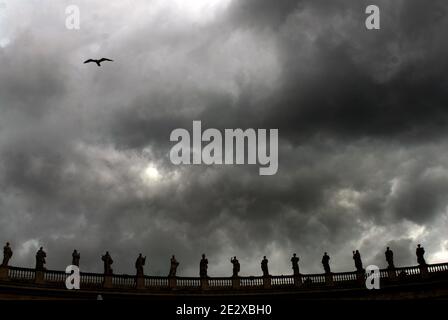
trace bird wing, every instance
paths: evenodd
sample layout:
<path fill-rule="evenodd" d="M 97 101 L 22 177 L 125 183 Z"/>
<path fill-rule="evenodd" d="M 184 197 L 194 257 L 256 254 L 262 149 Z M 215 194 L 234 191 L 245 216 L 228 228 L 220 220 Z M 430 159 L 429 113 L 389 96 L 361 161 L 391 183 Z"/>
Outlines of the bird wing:
<path fill-rule="evenodd" d="M 102 58 L 98 61 L 100 62 L 107 61 L 113 61 L 113 60 L 106 58 Z"/>
<path fill-rule="evenodd" d="M 87 59 L 89 60 L 84 61 L 84 65 L 86 63 L 95 62 L 95 60 L 91 59 Z"/>

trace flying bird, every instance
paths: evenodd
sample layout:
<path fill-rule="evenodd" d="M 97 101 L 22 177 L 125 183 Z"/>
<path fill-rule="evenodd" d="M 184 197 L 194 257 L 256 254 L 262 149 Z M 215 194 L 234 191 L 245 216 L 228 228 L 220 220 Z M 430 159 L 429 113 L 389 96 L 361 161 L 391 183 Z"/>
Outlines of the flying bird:
<path fill-rule="evenodd" d="M 97 60 L 99 59 L 89 59 L 85 61 L 84 60 L 84 64 L 92 62 L 95 62 L 99 68 L 101 66 L 101 62 L 107 61 L 111 61 L 112 62 L 113 60 L 105 58 L 100 58 L 102 59 Z"/>

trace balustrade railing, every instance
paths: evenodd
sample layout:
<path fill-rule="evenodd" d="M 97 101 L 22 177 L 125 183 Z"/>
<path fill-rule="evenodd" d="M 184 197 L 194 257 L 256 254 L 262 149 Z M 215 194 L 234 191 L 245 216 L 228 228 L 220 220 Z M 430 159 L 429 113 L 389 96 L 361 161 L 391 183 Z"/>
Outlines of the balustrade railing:
<path fill-rule="evenodd" d="M 364 280 L 366 275 L 361 275 L 356 272 L 349 272 L 333 273 L 329 275 L 321 274 L 274 276 L 265 277 L 259 276 L 244 276 L 235 278 L 229 277 L 209 277 L 205 279 L 194 277 L 174 277 L 146 276 L 139 278 L 133 275 L 114 275 L 106 276 L 102 274 L 80 272 L 80 286 L 85 289 L 105 287 L 105 278 L 110 279 L 110 288 L 129 290 L 140 289 L 152 290 L 173 289 L 184 290 L 227 289 L 231 290 L 246 289 L 305 288 L 325 287 L 329 285 L 351 286 Z M 11 283 L 37 283 L 38 275 L 42 278 L 40 284 L 52 286 L 64 286 L 68 274 L 62 271 L 50 270 L 45 270 L 39 273 L 32 269 L 9 266 L 6 271 L 7 278 L 1 278 L 0 282 L 5 280 Z M 442 263 L 423 266 L 400 267 L 393 269 L 380 269 L 380 278 L 384 280 L 398 281 L 405 280 L 413 281 L 427 277 L 448 275 L 448 263 Z M 139 285 L 138 279 L 142 280 Z"/>
<path fill-rule="evenodd" d="M 271 286 L 277 287 L 281 287 L 294 286 L 294 277 L 292 276 L 272 276 L 271 279 Z"/>
<path fill-rule="evenodd" d="M 17 267 L 9 267 L 8 273 L 9 279 L 16 281 L 32 281 L 35 277 L 35 271 L 34 269 L 30 269 Z"/>
<path fill-rule="evenodd" d="M 226 278 L 220 277 L 218 278 L 209 278 L 208 280 L 208 284 L 210 288 L 231 288 L 232 286 L 232 278 Z"/>
<path fill-rule="evenodd" d="M 263 277 L 258 277 L 253 276 L 249 277 L 240 277 L 240 286 L 243 287 L 255 287 L 253 288 L 259 287 L 263 287 Z"/>
<path fill-rule="evenodd" d="M 94 288 L 101 287 L 104 281 L 104 276 L 103 274 L 91 273 L 85 273 L 81 272 L 80 275 L 80 285 L 81 287 L 85 287 Z"/>
<path fill-rule="evenodd" d="M 201 283 L 200 278 L 188 277 L 177 277 L 176 280 L 176 286 L 180 288 L 199 288 L 201 287 Z"/>
<path fill-rule="evenodd" d="M 341 273 L 334 273 L 333 276 L 333 281 L 336 282 L 342 282 L 353 281 L 357 281 L 358 278 L 356 277 L 358 276 L 356 272 L 345 272 Z"/>
<path fill-rule="evenodd" d="M 64 284 L 67 277 L 67 275 L 66 273 L 62 271 L 46 270 L 44 273 L 44 281 L 53 284 Z"/>
<path fill-rule="evenodd" d="M 165 277 L 147 276 L 145 278 L 145 287 L 148 288 L 168 288 L 169 286 L 169 279 Z"/>
<path fill-rule="evenodd" d="M 325 286 L 326 282 L 326 278 L 325 274 L 311 274 L 309 275 L 302 275 L 302 281 L 304 285 L 309 286 Z M 335 275 L 334 273 L 333 276 Z"/>
<path fill-rule="evenodd" d="M 112 285 L 113 287 L 122 288 L 135 288 L 136 286 L 136 278 L 135 276 L 125 275 L 112 275 Z"/>
<path fill-rule="evenodd" d="M 437 272 L 448 272 L 448 263 L 439 263 L 441 264 L 436 264 L 428 265 L 428 272 L 432 273 Z"/>

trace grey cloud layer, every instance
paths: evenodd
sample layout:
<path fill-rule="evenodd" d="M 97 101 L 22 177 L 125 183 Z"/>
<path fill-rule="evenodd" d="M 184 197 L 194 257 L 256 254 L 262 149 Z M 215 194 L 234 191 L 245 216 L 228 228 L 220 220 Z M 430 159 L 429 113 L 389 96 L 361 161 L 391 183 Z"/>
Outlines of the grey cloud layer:
<path fill-rule="evenodd" d="M 0 48 L 0 189 L 0 241 L 11 241 L 15 249 L 14 265 L 33 265 L 34 251 L 39 244 L 48 248 L 48 268 L 62 268 L 70 262 L 71 249 L 79 249 L 83 269 L 101 271 L 100 254 L 109 249 L 115 261 L 116 272 L 133 272 L 131 264 L 140 251 L 148 256 L 150 271 L 157 274 L 167 274 L 169 256 L 175 253 L 181 262 L 179 273 L 196 276 L 201 252 L 209 255 L 211 275 L 230 275 L 230 256 L 239 256 L 243 274 L 258 274 L 261 256 L 269 255 L 272 273 L 288 274 L 290 254 L 298 252 L 303 272 L 319 272 L 323 250 L 330 252 L 334 270 L 354 270 L 350 251 L 359 248 L 366 263 L 385 265 L 384 251 L 387 244 L 395 251 L 397 265 L 414 263 L 414 245 L 421 241 L 430 253 L 429 261 L 448 259 L 447 219 L 448 165 L 446 121 L 446 43 L 442 30 L 446 30 L 448 5 L 440 0 L 425 4 L 417 1 L 376 2 L 382 10 L 382 30 L 368 33 L 364 27 L 364 1 L 285 1 L 280 4 L 264 1 L 234 1 L 216 12 L 216 18 L 198 22 L 165 1 L 137 2 L 131 9 L 123 5 L 104 7 L 101 2 L 80 1 L 82 20 L 81 31 L 67 31 L 63 24 L 64 3 L 6 4 L 8 28 L 0 36 L 9 38 L 9 44 Z M 178 127 L 191 128 L 191 120 L 202 120 L 204 127 L 229 128 L 279 128 L 279 173 L 272 177 L 259 177 L 255 167 L 175 167 L 168 161 L 170 131 Z M 81 64 L 84 58 L 104 55 L 117 60 L 101 69 Z M 158 168 L 160 178 L 146 175 L 147 166 Z"/>

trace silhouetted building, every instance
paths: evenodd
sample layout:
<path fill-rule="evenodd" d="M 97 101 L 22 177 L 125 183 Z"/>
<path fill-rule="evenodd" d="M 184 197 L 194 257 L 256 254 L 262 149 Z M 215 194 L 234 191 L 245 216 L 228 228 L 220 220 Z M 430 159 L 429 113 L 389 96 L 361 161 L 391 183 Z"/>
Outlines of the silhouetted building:
<path fill-rule="evenodd" d="M 326 274 L 292 275 L 270 277 L 268 270 L 268 260 L 264 255 L 261 265 L 263 276 L 239 276 L 239 263 L 236 257 L 230 258 L 234 268 L 232 278 L 211 278 L 207 276 L 208 261 L 203 254 L 200 266 L 200 278 L 176 276 L 176 270 L 178 263 L 173 255 L 171 259 L 170 277 L 148 276 L 142 277 L 146 258 L 140 253 L 135 263 L 137 274 L 135 278 L 125 274 L 112 274 L 112 259 L 108 251 L 102 258 L 105 268 L 104 274 L 81 272 L 81 290 L 66 290 L 66 273 L 62 271 L 45 269 L 46 254 L 42 246 L 36 254 L 36 269 L 1 265 L 0 270 L 0 300 L 13 298 L 26 299 L 92 299 L 99 295 L 104 296 L 105 300 L 128 299 L 175 299 L 180 296 L 189 298 L 206 297 L 221 301 L 225 295 L 254 298 L 267 295 L 281 299 L 293 297 L 299 299 L 417 299 L 443 299 L 448 297 L 448 263 L 427 264 L 424 260 L 424 248 L 419 245 L 416 252 L 419 263 L 425 263 L 423 265 L 380 270 L 381 290 L 365 290 L 365 276 L 357 271 L 334 273 L 330 271 L 330 258 L 325 251 L 322 261 Z M 389 267 L 394 265 L 390 248 L 386 248 L 386 257 Z M 294 272 L 298 271 L 298 258 L 295 253 L 291 259 Z M 6 257 L 13 255 L 9 252 L 8 243 L 4 249 Z M 354 251 L 354 259 L 358 260 L 358 252 Z M 363 264 L 356 262 L 358 267 Z M 8 258 L 3 261 L 7 263 Z"/>

